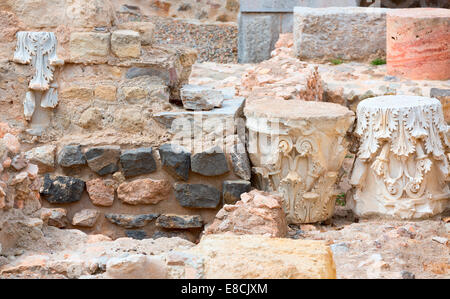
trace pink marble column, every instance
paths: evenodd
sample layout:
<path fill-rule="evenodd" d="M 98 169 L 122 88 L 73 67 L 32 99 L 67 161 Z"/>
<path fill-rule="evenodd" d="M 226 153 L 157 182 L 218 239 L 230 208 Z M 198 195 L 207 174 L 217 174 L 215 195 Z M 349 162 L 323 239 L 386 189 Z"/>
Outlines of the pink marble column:
<path fill-rule="evenodd" d="M 450 80 L 450 10 L 437 8 L 415 8 L 413 9 L 400 9 L 390 10 L 387 14 L 387 68 L 389 75 L 397 76 L 417 80 Z"/>

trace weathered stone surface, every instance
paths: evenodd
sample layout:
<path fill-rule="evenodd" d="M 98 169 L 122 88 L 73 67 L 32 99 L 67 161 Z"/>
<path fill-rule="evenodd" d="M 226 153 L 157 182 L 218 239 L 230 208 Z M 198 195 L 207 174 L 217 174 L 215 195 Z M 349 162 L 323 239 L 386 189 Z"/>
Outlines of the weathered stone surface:
<path fill-rule="evenodd" d="M 105 180 L 98 178 L 86 182 L 86 188 L 90 199 L 94 205 L 99 206 L 112 206 L 114 201 L 115 190 L 114 185 L 114 181 L 110 180 Z"/>
<path fill-rule="evenodd" d="M 153 151 L 151 147 L 149 148 L 141 148 L 130 150 L 123 151 L 120 157 L 120 163 L 122 167 L 122 172 L 126 178 L 140 175 L 145 174 L 151 173 L 157 170 L 156 162 L 153 156 Z"/>
<path fill-rule="evenodd" d="M 101 109 L 95 107 L 91 107 L 87 109 L 81 114 L 81 115 L 78 122 L 78 125 L 85 129 L 97 129 L 101 127 L 103 118 Z"/>
<path fill-rule="evenodd" d="M 448 207 L 450 195 L 450 189 L 447 182 L 449 178 L 449 162 L 448 157 L 449 145 L 446 138 L 448 127 L 443 118 L 441 103 L 436 99 L 413 96 L 386 96 L 367 99 L 358 104 L 357 114 L 358 120 L 355 133 L 360 139 L 360 145 L 350 182 L 355 188 L 348 204 L 358 216 L 380 215 L 405 219 L 414 219 L 428 217 L 441 213 Z M 394 174 L 391 169 L 404 169 Z M 411 165 L 408 169 L 406 165 Z"/>
<path fill-rule="evenodd" d="M 56 146 L 52 145 L 45 146 L 37 147 L 25 153 L 25 157 L 32 163 L 38 165 L 40 173 L 50 172 L 54 170 L 55 166 L 55 156 Z"/>
<path fill-rule="evenodd" d="M 191 161 L 191 153 L 184 148 L 176 144 L 163 144 L 159 149 L 159 153 L 163 169 L 167 171 L 171 175 L 177 179 L 180 179 L 186 181 L 188 180 Z"/>
<path fill-rule="evenodd" d="M 354 60 L 367 60 L 384 57 L 386 50 L 386 9 L 378 8 L 349 7 L 344 9 L 332 7 L 328 8 L 318 8 L 296 7 L 294 11 L 294 39 L 295 55 L 303 60 L 314 60 L 325 61 L 333 59 Z"/>
<path fill-rule="evenodd" d="M 95 224 L 100 214 L 100 212 L 94 209 L 84 209 L 78 212 L 73 216 L 72 223 L 74 226 L 89 227 L 93 227 Z"/>
<path fill-rule="evenodd" d="M 237 142 L 236 144 L 232 145 L 229 154 L 231 161 L 233 172 L 239 177 L 244 180 L 250 181 L 251 177 L 251 167 L 249 158 L 244 144 L 240 140 L 236 140 Z"/>
<path fill-rule="evenodd" d="M 139 179 L 128 183 L 123 183 L 118 187 L 117 192 L 118 198 L 123 202 L 131 205 L 146 204 L 155 204 L 163 200 L 168 198 L 171 191 L 171 187 L 169 182 L 165 180 Z"/>
<path fill-rule="evenodd" d="M 211 110 L 217 107 L 221 107 L 224 100 L 224 97 L 221 91 L 216 90 L 209 88 L 196 85 L 185 85 L 180 89 L 181 95 L 181 99 L 183 103 L 183 108 L 190 110 Z"/>
<path fill-rule="evenodd" d="M 153 23 L 149 22 L 128 22 L 117 25 L 120 30 L 121 29 L 133 30 L 134 31 L 139 32 L 142 46 L 143 45 L 151 45 L 153 42 L 153 35 L 155 30 L 155 26 Z"/>
<path fill-rule="evenodd" d="M 182 215 L 168 214 L 160 215 L 156 221 L 156 226 L 169 229 L 183 229 L 200 228 L 203 226 L 202 219 L 200 215 Z"/>
<path fill-rule="evenodd" d="M 19 153 L 21 147 L 17 137 L 9 133 L 6 133 L 3 137 L 3 143 L 6 148 L 10 153 L 17 154 Z"/>
<path fill-rule="evenodd" d="M 218 213 L 213 223 L 205 230 L 205 234 L 215 234 L 225 232 L 232 232 L 236 234 L 256 234 L 267 235 L 273 237 L 285 237 L 287 233 L 287 226 L 286 217 L 282 207 L 282 198 L 277 196 L 273 196 L 267 193 L 256 190 L 241 195 L 241 200 L 234 205 L 230 205 L 226 204 Z"/>
<path fill-rule="evenodd" d="M 85 153 L 86 160 L 90 169 L 100 175 L 104 175 L 113 173 L 117 171 L 118 169 L 117 163 L 120 157 L 121 151 L 119 146 L 101 146 L 99 147 L 95 147 L 88 149 Z"/>
<path fill-rule="evenodd" d="M 223 200 L 225 204 L 234 204 L 241 199 L 241 194 L 245 193 L 250 192 L 251 188 L 251 183 L 248 181 L 243 180 L 231 181 L 228 180 L 223 182 L 223 187 L 222 191 L 223 195 Z"/>
<path fill-rule="evenodd" d="M 211 279 L 278 279 L 282 278 L 299 279 L 336 279 L 336 269 L 331 250 L 323 241 L 297 240 L 282 238 L 272 238 L 263 236 L 251 235 L 238 236 L 231 234 L 205 235 L 199 244 L 186 252 L 203 259 L 203 273 L 202 278 Z"/>
<path fill-rule="evenodd" d="M 141 253 L 124 257 L 112 258 L 107 262 L 106 267 L 105 277 L 115 279 L 163 279 L 167 278 L 167 268 L 165 263 L 160 257 L 143 255 Z"/>
<path fill-rule="evenodd" d="M 58 154 L 57 160 L 58 164 L 62 166 L 63 167 L 73 167 L 85 165 L 87 164 L 85 156 L 82 151 L 80 145 L 67 145 L 62 148 L 62 149 Z"/>
<path fill-rule="evenodd" d="M 398 76 L 415 80 L 450 80 L 450 52 L 448 49 L 448 45 L 450 37 L 450 10 L 437 8 L 415 8 L 411 9 L 390 10 L 387 15 L 387 69 L 389 75 Z"/>
<path fill-rule="evenodd" d="M 27 167 L 29 161 L 25 157 L 23 153 L 22 152 L 21 154 L 14 156 L 12 160 L 11 165 L 16 171 L 19 171 Z"/>
<path fill-rule="evenodd" d="M 111 49 L 114 54 L 119 57 L 124 58 L 139 58 L 141 54 L 141 42 L 139 33 L 135 31 L 129 30 L 117 30 L 112 33 L 111 38 Z"/>
<path fill-rule="evenodd" d="M 143 230 L 127 230 L 126 232 L 125 230 L 125 235 L 130 238 L 138 240 L 142 240 L 147 238 L 147 235 L 145 231 Z"/>
<path fill-rule="evenodd" d="M 60 228 L 64 228 L 68 225 L 67 212 L 65 209 L 61 208 L 42 208 L 40 211 L 40 217 L 43 222 L 48 224 L 50 226 L 54 226 Z"/>
<path fill-rule="evenodd" d="M 44 177 L 44 182 L 43 186 L 40 191 L 40 192 L 48 202 L 53 203 L 70 203 L 75 202 L 81 200 L 81 196 L 84 190 L 85 186 L 85 182 L 77 178 L 65 176 L 52 176 L 47 173 Z"/>
<path fill-rule="evenodd" d="M 73 32 L 70 37 L 70 62 L 85 63 L 106 63 L 109 53 L 110 45 L 110 33 L 91 32 Z"/>
<path fill-rule="evenodd" d="M 249 134 L 248 152 L 253 165 L 253 170 L 257 187 L 262 190 L 282 194 L 284 200 L 283 205 L 289 223 L 308 223 L 327 220 L 333 215 L 336 195 L 335 184 L 343 162 L 347 153 L 347 142 L 344 138 L 354 121 L 354 113 L 343 106 L 331 103 L 304 101 L 283 101 L 272 99 L 263 99 L 251 102 L 245 106 L 246 124 Z"/>
<path fill-rule="evenodd" d="M 205 176 L 214 176 L 221 175 L 227 173 L 229 169 L 226 157 L 222 150 L 218 147 L 214 147 L 206 151 L 194 154 L 191 158 L 191 168 L 193 172 L 201 174 Z"/>
<path fill-rule="evenodd" d="M 109 84 L 102 84 L 96 86 L 94 91 L 94 95 L 96 99 L 104 100 L 105 101 L 114 102 L 116 99 L 117 88 L 115 85 Z"/>
<path fill-rule="evenodd" d="M 62 87 L 61 89 L 60 96 L 61 99 L 74 100 L 78 100 L 82 101 L 87 102 L 93 99 L 94 91 L 90 86 L 83 85 L 77 84 L 70 84 L 70 85 Z"/>
<path fill-rule="evenodd" d="M 432 88 L 430 91 L 430 97 L 435 98 L 436 98 L 441 102 L 443 109 L 444 114 L 444 118 L 448 125 L 449 123 L 450 125 L 450 89 L 444 89 Z"/>
<path fill-rule="evenodd" d="M 252 0 L 240 0 L 240 12 L 251 12 L 255 13 L 270 12 L 293 12 L 294 7 L 298 6 L 305 7 L 320 8 L 332 6 L 335 7 L 356 6 L 360 5 L 359 4 L 358 0 L 334 0 L 330 2 L 329 0 L 260 0 L 256 1 Z"/>
<path fill-rule="evenodd" d="M 188 184 L 176 183 L 174 186 L 175 192 L 175 196 L 181 206 L 191 208 L 216 208 L 219 204 L 221 199 L 221 195 L 219 191 L 215 188 L 209 185 L 201 184 Z"/>
<path fill-rule="evenodd" d="M 123 87 L 121 90 L 123 94 L 125 100 L 130 101 L 142 99 L 144 99 L 148 96 L 148 92 L 145 88 L 138 86 L 126 86 L 128 87 Z"/>
<path fill-rule="evenodd" d="M 112 223 L 117 225 L 128 229 L 137 228 L 141 228 L 145 226 L 153 220 L 157 218 L 158 218 L 159 214 L 145 214 L 137 215 L 123 214 L 119 214 L 107 213 L 109 214 L 105 214 L 105 218 L 107 219 Z"/>

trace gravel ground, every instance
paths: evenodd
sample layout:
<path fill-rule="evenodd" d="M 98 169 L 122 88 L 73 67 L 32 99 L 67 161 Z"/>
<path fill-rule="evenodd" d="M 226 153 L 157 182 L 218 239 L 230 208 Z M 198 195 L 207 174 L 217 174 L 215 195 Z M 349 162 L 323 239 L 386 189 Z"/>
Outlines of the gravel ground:
<path fill-rule="evenodd" d="M 154 38 L 156 43 L 163 44 L 177 44 L 197 49 L 198 53 L 198 62 L 205 62 L 207 61 L 219 63 L 237 63 L 237 45 L 238 29 L 236 23 L 204 23 L 188 20 L 168 18 L 152 16 L 147 16 L 144 21 L 149 21 L 154 23 L 156 27 Z"/>

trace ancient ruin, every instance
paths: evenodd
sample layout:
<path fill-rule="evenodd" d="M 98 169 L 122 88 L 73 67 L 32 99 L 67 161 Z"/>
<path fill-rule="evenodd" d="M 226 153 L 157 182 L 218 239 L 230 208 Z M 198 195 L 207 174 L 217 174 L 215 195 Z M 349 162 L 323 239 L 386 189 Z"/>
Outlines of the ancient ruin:
<path fill-rule="evenodd" d="M 0 2 L 0 278 L 143 279 L 340 278 L 448 278 L 450 274 L 450 55 L 450 9 L 447 0 L 349 0 L 329 1 L 289 0 L 93 0 L 5 0 Z M 196 284 L 191 282 L 186 289 L 168 288 L 167 293 L 194 293 Z"/>

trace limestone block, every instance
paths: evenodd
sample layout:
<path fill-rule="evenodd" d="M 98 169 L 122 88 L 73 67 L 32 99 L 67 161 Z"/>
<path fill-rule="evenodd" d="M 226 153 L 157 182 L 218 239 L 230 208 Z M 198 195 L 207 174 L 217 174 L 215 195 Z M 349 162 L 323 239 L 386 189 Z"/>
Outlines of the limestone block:
<path fill-rule="evenodd" d="M 441 103 L 436 99 L 413 96 L 386 96 L 367 99 L 358 104 L 357 113 L 358 120 L 355 132 L 360 139 L 360 146 L 350 182 L 356 187 L 351 204 L 355 213 L 360 216 L 369 216 L 375 214 L 405 219 L 428 217 L 444 211 L 448 204 L 450 197 L 450 189 L 447 183 L 449 176 L 449 163 L 447 155 L 450 145 L 446 137 L 448 127 L 444 120 Z"/>
<path fill-rule="evenodd" d="M 134 255 L 130 255 L 123 257 L 112 258 L 107 262 L 106 267 L 105 277 L 113 279 L 162 279 L 167 278 L 167 267 L 161 257 L 153 256 L 148 256 L 140 254 L 136 254 Z"/>
<path fill-rule="evenodd" d="M 267 99 L 265 100 L 256 100 L 247 104 L 244 111 L 247 120 L 246 125 L 249 132 L 248 150 L 253 166 L 253 171 L 256 176 L 258 187 L 263 190 L 280 194 L 283 198 L 283 204 L 289 223 L 309 223 L 323 221 L 329 218 L 333 215 L 337 193 L 334 188 L 340 168 L 347 153 L 347 143 L 344 137 L 354 120 L 354 113 L 343 106 L 331 103 L 293 100 L 290 101 Z"/>
<path fill-rule="evenodd" d="M 140 33 L 141 43 L 143 45 L 151 45 L 153 41 L 153 35 L 155 30 L 155 26 L 153 23 L 149 22 L 127 22 L 125 23 L 119 24 L 118 27 L 120 29 L 132 30 Z"/>
<path fill-rule="evenodd" d="M 297 6 L 306 7 L 318 8 L 329 7 L 354 6 L 358 6 L 358 0 L 332 0 L 334 1 L 326 0 L 257 0 L 259 1 L 251 0 L 240 0 L 240 12 L 288 12 L 292 13 L 293 9 Z"/>
<path fill-rule="evenodd" d="M 408 9 L 392 10 L 387 13 L 387 69 L 389 75 L 398 76 L 415 80 L 450 80 L 450 52 L 449 48 L 450 38 L 450 10 L 437 8 L 418 8 L 414 9 Z"/>
<path fill-rule="evenodd" d="M 94 94 L 95 98 L 101 100 L 114 102 L 116 99 L 117 87 L 111 84 L 100 84 L 95 87 Z"/>
<path fill-rule="evenodd" d="M 296 7 L 294 11 L 294 41 L 295 55 L 302 60 L 314 60 L 325 61 L 338 58 L 345 60 L 367 60 L 379 57 L 384 57 L 386 50 L 386 13 L 387 9 L 377 8 L 350 7 L 345 9 L 339 8 L 318 8 Z"/>
<path fill-rule="evenodd" d="M 221 107 L 224 97 L 221 91 L 201 86 L 195 85 L 184 85 L 180 91 L 183 104 L 183 108 L 190 110 L 210 110 L 217 107 Z"/>
<path fill-rule="evenodd" d="M 94 63 L 106 63 L 109 54 L 110 44 L 110 33 L 90 32 L 73 32 L 70 37 L 70 61 L 74 63 L 88 63 L 86 64 Z"/>
<path fill-rule="evenodd" d="M 313 279 L 336 279 L 336 268 L 330 248 L 322 241 L 299 240 L 275 238 L 256 235 L 246 235 L 240 236 L 229 234 L 205 235 L 199 244 L 186 252 L 199 259 L 203 259 L 203 278 L 210 279 Z"/>
<path fill-rule="evenodd" d="M 124 58 L 139 58 L 141 54 L 141 42 L 139 33 L 135 31 L 129 30 L 119 30 L 113 32 L 111 36 L 111 49 L 114 54 L 119 57 Z"/>
<path fill-rule="evenodd" d="M 62 88 L 60 95 L 62 99 L 76 100 L 74 99 L 85 101 L 90 101 L 93 97 L 94 90 L 90 86 L 74 84 L 72 84 Z"/>

